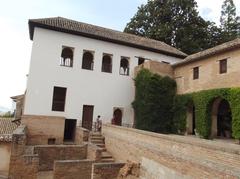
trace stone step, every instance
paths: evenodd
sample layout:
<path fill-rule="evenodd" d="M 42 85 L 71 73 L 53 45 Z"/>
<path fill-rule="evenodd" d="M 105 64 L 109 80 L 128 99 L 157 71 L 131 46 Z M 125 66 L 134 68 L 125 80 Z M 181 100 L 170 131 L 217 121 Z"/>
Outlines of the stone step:
<path fill-rule="evenodd" d="M 102 148 L 101 149 L 102 152 L 106 152 L 108 150 L 105 148 L 106 147 Z"/>
<path fill-rule="evenodd" d="M 102 157 L 101 158 L 103 159 L 112 158 L 112 155 L 105 151 L 106 152 L 102 152 Z"/>
<path fill-rule="evenodd" d="M 106 159 L 102 159 L 101 162 L 104 163 L 111 163 L 115 161 L 113 158 L 108 158 Z"/>
<path fill-rule="evenodd" d="M 94 140 L 94 141 L 91 140 L 90 142 L 94 144 L 104 144 L 104 142 L 102 141 L 98 141 Z"/>
<path fill-rule="evenodd" d="M 105 144 L 96 144 L 97 146 L 101 148 L 105 148 Z"/>
<path fill-rule="evenodd" d="M 100 137 L 90 137 L 90 140 L 99 140 L 104 141 L 104 138 Z"/>

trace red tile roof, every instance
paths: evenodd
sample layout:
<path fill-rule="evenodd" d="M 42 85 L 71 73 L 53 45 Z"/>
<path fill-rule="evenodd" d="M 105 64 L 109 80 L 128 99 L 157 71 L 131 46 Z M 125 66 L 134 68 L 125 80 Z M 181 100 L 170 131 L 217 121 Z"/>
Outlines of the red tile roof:
<path fill-rule="evenodd" d="M 12 136 L 13 132 L 18 126 L 14 123 L 12 122 L 12 118 L 0 118 L 0 141 L 5 142 L 10 142 L 12 140 Z"/>
<path fill-rule="evenodd" d="M 118 31 L 97 26 L 68 19 L 60 17 L 52 17 L 54 18 L 32 19 L 29 20 L 29 28 L 30 38 L 32 41 L 34 34 L 34 28 L 37 27 L 43 28 L 56 31 L 87 37 L 100 40 L 119 44 L 137 48 L 165 54 L 182 58 L 186 57 L 187 55 L 179 50 L 163 42 L 126 33 Z"/>

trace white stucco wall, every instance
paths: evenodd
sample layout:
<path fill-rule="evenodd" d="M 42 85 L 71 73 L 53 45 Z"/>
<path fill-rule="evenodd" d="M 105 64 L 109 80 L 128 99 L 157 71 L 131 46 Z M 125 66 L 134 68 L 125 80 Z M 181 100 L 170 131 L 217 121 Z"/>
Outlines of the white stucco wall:
<path fill-rule="evenodd" d="M 94 121 L 97 115 L 101 115 L 101 117 L 104 122 L 108 122 L 111 120 L 113 113 L 113 108 L 118 107 L 123 108 L 123 123 L 133 124 L 133 111 L 131 104 L 134 99 L 134 83 L 132 79 L 134 72 L 134 67 L 138 65 L 138 60 L 135 56 L 140 56 L 158 61 L 165 61 L 173 63 L 181 59 L 147 51 L 129 47 L 102 41 L 73 35 L 44 29 L 39 28 L 35 28 L 29 76 L 28 77 L 27 89 L 24 114 L 37 115 L 63 116 L 67 118 L 82 120 L 82 111 L 83 105 L 94 105 Z M 67 87 L 66 103 L 64 112 L 55 112 L 51 110 L 52 106 L 53 86 Z M 59 66 L 59 62 L 61 54 L 62 46 L 74 47 L 73 68 Z M 94 70 L 92 71 L 82 69 L 82 60 L 83 50 L 89 50 L 94 51 Z M 107 73 L 101 72 L 102 60 L 103 53 L 113 54 L 112 65 L 112 73 Z M 121 56 L 130 57 L 130 76 L 125 76 L 119 75 L 120 60 Z"/>

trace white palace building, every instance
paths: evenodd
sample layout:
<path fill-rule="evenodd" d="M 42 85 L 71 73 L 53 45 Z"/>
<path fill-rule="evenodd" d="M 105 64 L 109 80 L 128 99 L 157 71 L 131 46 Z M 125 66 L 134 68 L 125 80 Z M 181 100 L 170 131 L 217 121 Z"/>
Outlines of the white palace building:
<path fill-rule="evenodd" d="M 182 52 L 162 42 L 129 34 L 72 20 L 60 17 L 35 19 L 29 20 L 29 28 L 30 38 L 33 42 L 29 76 L 28 74 L 27 88 L 25 96 L 23 116 L 31 116 L 31 118 L 36 118 L 46 116 L 51 117 L 52 116 L 68 119 L 70 126 L 78 124 L 86 128 L 91 128 L 93 122 L 99 114 L 103 122 L 109 122 L 114 118 L 117 125 L 132 126 L 134 117 L 134 113 L 131 104 L 134 99 L 134 68 L 149 59 L 156 61 L 172 64 L 180 61 L 187 56 Z"/>

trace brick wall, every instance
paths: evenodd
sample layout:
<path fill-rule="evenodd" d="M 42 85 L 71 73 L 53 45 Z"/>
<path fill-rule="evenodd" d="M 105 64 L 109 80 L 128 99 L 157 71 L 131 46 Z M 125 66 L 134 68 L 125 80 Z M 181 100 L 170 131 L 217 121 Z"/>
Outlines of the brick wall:
<path fill-rule="evenodd" d="M 90 143 L 88 143 L 87 152 L 87 159 L 93 160 L 93 161 L 97 162 L 101 160 L 102 153 L 102 149 L 95 145 Z"/>
<path fill-rule="evenodd" d="M 87 142 L 89 137 L 89 130 L 86 129 L 78 126 L 77 128 L 76 126 L 75 139 L 75 143 L 78 144 L 82 144 L 83 142 Z"/>
<path fill-rule="evenodd" d="M 63 144 L 64 130 L 65 122 L 65 118 L 62 117 L 46 116 L 26 115 L 22 116 L 22 124 L 26 125 L 28 129 L 27 140 L 27 144 L 30 145 L 43 145 L 48 144 L 48 139 L 50 138 L 54 138 L 56 139 L 55 144 Z"/>
<path fill-rule="evenodd" d="M 38 156 L 33 154 L 25 155 L 26 143 L 26 135 L 27 129 L 26 131 L 26 126 L 22 125 L 21 125 L 14 131 L 12 139 L 12 143 L 10 160 L 9 173 L 9 179 L 37 179 L 38 166 L 39 162 Z"/>
<path fill-rule="evenodd" d="M 150 175 L 153 168 L 147 163 L 158 163 L 158 169 L 162 172 L 155 172 L 155 178 L 160 177 L 158 173 L 165 173 L 161 177 L 167 176 L 171 174 L 171 172 L 175 172 L 175 176 L 183 176 L 179 178 L 187 177 L 200 178 L 222 178 L 226 177 L 233 178 L 238 178 L 235 176 L 240 176 L 240 162 L 238 159 L 240 154 L 240 150 L 239 146 L 233 145 L 223 146 L 221 143 L 200 139 L 174 135 L 166 135 L 149 132 L 133 129 L 109 125 L 103 125 L 103 134 L 105 137 L 106 148 L 118 162 L 127 162 L 127 160 L 143 164 L 143 157 L 145 160 L 145 164 L 140 167 L 140 175 L 144 171 Z"/>
<path fill-rule="evenodd" d="M 86 179 L 91 179 L 92 167 L 92 165 L 93 161 L 89 160 L 67 160 L 65 161 L 55 161 L 54 164 L 53 178 L 56 179 L 75 179 L 79 178 Z"/>
<path fill-rule="evenodd" d="M 137 75 L 138 71 L 139 71 L 144 68 L 149 70 L 154 73 L 156 73 L 162 76 L 166 76 L 173 77 L 173 69 L 170 64 L 165 63 L 161 62 L 158 62 L 149 60 L 149 61 L 144 62 L 142 65 L 135 67 L 135 76 Z"/>
<path fill-rule="evenodd" d="M 75 160 L 86 159 L 87 155 L 87 144 L 83 144 L 85 145 L 48 145 L 44 146 L 44 145 L 34 147 L 34 153 L 39 155 L 39 170 L 42 171 L 51 170 L 53 169 L 53 165 L 55 160 Z"/>
<path fill-rule="evenodd" d="M 97 164 L 93 164 L 92 177 L 92 179 L 116 179 L 118 175 L 120 170 L 124 165 L 124 163 L 99 163 Z"/>

